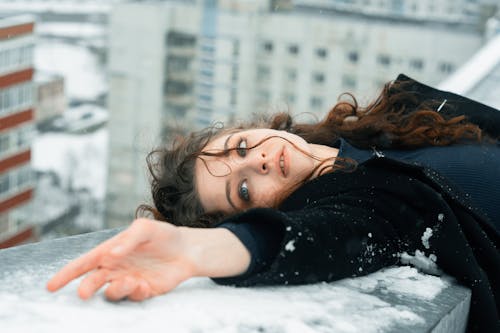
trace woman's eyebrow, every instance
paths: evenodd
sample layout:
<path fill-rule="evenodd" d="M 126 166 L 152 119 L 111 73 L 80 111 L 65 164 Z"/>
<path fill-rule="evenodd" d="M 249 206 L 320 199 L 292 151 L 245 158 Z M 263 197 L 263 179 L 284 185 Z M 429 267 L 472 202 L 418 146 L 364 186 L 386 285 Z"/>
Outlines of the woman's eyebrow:
<path fill-rule="evenodd" d="M 233 135 L 234 134 L 229 134 L 224 143 L 224 151 L 226 156 L 229 153 L 228 148 L 229 150 L 228 144 L 230 139 Z"/>

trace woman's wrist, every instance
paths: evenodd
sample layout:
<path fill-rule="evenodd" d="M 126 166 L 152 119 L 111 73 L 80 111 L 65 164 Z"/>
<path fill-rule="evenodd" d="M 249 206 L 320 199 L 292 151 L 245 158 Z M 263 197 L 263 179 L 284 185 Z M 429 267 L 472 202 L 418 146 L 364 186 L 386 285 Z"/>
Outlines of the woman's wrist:
<path fill-rule="evenodd" d="M 224 228 L 213 228 L 209 229 L 203 228 L 195 228 L 179 227 L 184 241 L 185 250 L 189 260 L 193 268 L 193 276 L 220 277 L 225 277 L 236 276 L 244 273 L 249 267 L 251 258 L 250 253 L 240 240 L 230 231 Z"/>

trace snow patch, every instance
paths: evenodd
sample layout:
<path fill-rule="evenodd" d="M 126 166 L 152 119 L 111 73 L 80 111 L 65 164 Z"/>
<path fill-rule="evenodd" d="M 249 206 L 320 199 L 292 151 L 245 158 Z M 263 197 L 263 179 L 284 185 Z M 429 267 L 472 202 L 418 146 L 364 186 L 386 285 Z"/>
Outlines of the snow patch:
<path fill-rule="evenodd" d="M 417 249 L 413 256 L 406 252 L 400 253 L 400 259 L 401 263 L 406 265 L 410 264 L 421 270 L 423 272 L 435 275 L 441 275 L 442 273 L 438 267 L 436 263 L 437 257 L 433 254 L 429 255 L 429 257 L 426 256 L 425 253 Z"/>
<path fill-rule="evenodd" d="M 83 189 L 88 189 L 94 198 L 101 199 L 105 197 L 106 184 L 107 180 L 107 150 L 108 130 L 104 128 L 90 134 L 80 135 L 74 135 L 58 133 L 49 133 L 40 135 L 33 140 L 32 151 L 32 165 L 35 170 L 46 171 L 54 171 L 61 179 L 64 188 Z"/>
<path fill-rule="evenodd" d="M 105 69 L 98 62 L 96 58 L 89 49 L 83 46 L 73 45 L 52 41 L 41 41 L 36 44 L 34 55 L 34 61 L 36 70 L 53 73 L 61 74 L 65 79 L 65 91 L 70 99 L 95 100 L 102 94 L 108 90 L 105 75 Z"/>
<path fill-rule="evenodd" d="M 425 232 L 424 233 L 421 238 L 422 242 L 422 243 L 426 249 L 429 249 L 430 247 L 429 242 L 430 236 L 431 238 L 433 234 L 433 230 L 430 228 L 426 228 Z"/>
<path fill-rule="evenodd" d="M 449 286 L 450 282 L 439 277 L 421 274 L 416 268 L 406 266 L 402 267 L 386 268 L 369 275 L 352 279 L 345 279 L 338 282 L 342 285 L 362 290 L 366 292 L 375 292 L 375 290 L 379 290 L 384 293 L 394 293 L 426 300 L 432 300 L 443 290 Z"/>
<path fill-rule="evenodd" d="M 285 246 L 285 250 L 291 252 L 293 252 L 295 249 L 295 245 L 294 247 L 295 240 L 290 240 Z"/>
<path fill-rule="evenodd" d="M 137 332 L 137 322 L 145 330 L 156 330 L 167 322 L 170 332 L 269 332 L 359 332 L 372 333 L 384 331 L 396 323 L 407 322 L 415 324 L 422 324 L 425 320 L 405 306 L 395 306 L 373 295 L 364 293 L 349 285 L 319 283 L 312 285 L 284 287 L 238 288 L 217 285 L 206 278 L 191 279 L 169 293 L 143 302 L 107 302 L 102 291 L 88 301 L 82 301 L 75 294 L 80 279 L 72 282 L 59 293 L 49 294 L 44 287 L 48 274 L 56 267 L 32 268 L 16 272 L 14 276 L 4 277 L 0 282 L 16 281 L 14 290 L 3 283 L 0 287 L 0 309 L 3 332 L 83 332 L 96 331 L 116 332 Z M 195 322 L 188 310 L 194 306 L 197 310 Z M 390 270 L 377 275 L 381 280 L 388 273 L 398 275 Z"/>

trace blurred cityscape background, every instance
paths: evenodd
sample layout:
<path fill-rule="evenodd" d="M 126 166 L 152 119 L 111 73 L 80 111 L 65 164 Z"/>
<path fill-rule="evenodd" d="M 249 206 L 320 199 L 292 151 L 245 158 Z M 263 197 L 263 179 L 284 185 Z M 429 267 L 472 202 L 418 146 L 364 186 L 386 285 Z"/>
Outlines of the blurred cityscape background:
<path fill-rule="evenodd" d="M 166 143 L 172 134 L 201 128 L 217 121 L 229 123 L 251 117 L 254 113 L 287 110 L 307 121 L 311 116 L 322 117 L 336 102 L 342 92 L 352 92 L 363 105 L 374 98 L 385 83 L 404 73 L 422 82 L 465 95 L 500 109 L 500 0 L 183 0 L 146 1 L 94 0 L 1 0 L 0 5 L 0 248 L 56 237 L 126 225 L 133 220 L 136 207 L 141 203 L 150 202 L 145 157 L 154 148 Z"/>

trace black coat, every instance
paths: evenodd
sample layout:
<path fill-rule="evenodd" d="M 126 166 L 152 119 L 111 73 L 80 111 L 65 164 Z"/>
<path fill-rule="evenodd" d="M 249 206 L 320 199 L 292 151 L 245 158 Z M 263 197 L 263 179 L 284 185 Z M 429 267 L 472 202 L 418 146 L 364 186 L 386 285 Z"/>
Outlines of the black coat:
<path fill-rule="evenodd" d="M 262 284 L 299 284 L 338 280 L 343 278 L 369 274 L 387 266 L 398 264 L 400 253 L 407 252 L 412 254 L 418 249 L 436 256 L 436 262 L 440 269 L 454 277 L 473 291 L 468 330 L 482 332 L 500 331 L 499 311 L 500 307 L 500 256 L 499 251 L 500 237 L 468 200 L 462 192 L 433 170 L 418 166 L 410 165 L 382 157 L 375 157 L 362 164 L 352 173 L 339 172 L 327 174 L 308 182 L 293 193 L 278 210 L 267 208 L 255 208 L 229 218 L 229 222 L 263 223 L 275 226 L 283 235 L 278 255 L 265 271 L 233 278 L 215 279 L 219 283 L 247 286 Z M 480 126 L 484 125 L 492 136 L 500 132 L 500 113 L 493 114 L 496 110 L 456 95 L 442 92 L 415 82 L 411 85 L 425 99 L 445 99 L 456 108 L 451 111 L 472 116 L 480 112 L 486 116 L 473 118 Z M 422 236 L 428 227 L 433 230 L 428 244 L 422 244 Z M 495 118 L 496 126 L 490 126 L 489 116 Z M 398 79 L 411 80 L 401 75 Z"/>

